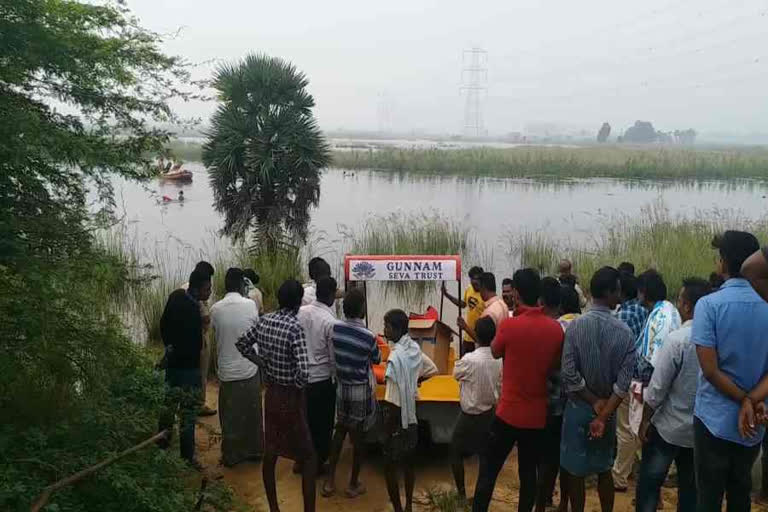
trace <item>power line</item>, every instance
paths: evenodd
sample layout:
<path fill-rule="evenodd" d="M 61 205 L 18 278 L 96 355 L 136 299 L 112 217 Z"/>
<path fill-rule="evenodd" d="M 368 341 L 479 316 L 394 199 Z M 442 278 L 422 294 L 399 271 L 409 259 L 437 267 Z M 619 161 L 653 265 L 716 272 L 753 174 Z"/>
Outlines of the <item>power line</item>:
<path fill-rule="evenodd" d="M 462 59 L 463 63 L 461 92 L 465 94 L 466 98 L 464 120 L 464 131 L 466 135 L 478 137 L 486 134 L 482 109 L 481 94 L 487 90 L 487 52 L 480 48 L 475 47 L 463 51 Z"/>

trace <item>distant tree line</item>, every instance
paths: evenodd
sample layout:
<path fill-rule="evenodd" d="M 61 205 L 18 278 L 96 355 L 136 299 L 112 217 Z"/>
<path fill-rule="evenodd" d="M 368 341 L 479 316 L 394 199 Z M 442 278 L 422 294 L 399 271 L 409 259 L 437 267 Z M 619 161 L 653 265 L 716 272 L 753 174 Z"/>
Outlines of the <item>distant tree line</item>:
<path fill-rule="evenodd" d="M 649 144 L 657 142 L 667 144 L 694 145 L 697 133 L 694 129 L 678 130 L 667 132 L 656 130 L 651 122 L 638 120 L 630 127 L 626 131 L 623 136 L 617 137 L 617 142 L 621 143 L 644 144 Z M 597 136 L 597 141 L 601 143 L 606 142 L 611 132 L 611 126 L 606 121 L 601 127 Z"/>

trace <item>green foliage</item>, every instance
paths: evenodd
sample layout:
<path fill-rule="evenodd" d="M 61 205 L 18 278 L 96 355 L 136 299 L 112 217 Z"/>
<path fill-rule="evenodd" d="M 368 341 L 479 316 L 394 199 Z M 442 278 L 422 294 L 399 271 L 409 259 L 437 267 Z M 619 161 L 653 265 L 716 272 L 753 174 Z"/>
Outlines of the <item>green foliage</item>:
<path fill-rule="evenodd" d="M 217 72 L 213 84 L 218 93 L 220 104 L 212 119 L 208 139 L 203 148 L 202 159 L 209 172 L 217 210 L 225 215 L 224 233 L 240 238 L 255 226 L 259 227 L 265 244 L 279 243 L 286 234 L 305 240 L 309 221 L 309 207 L 318 205 L 319 197 L 320 170 L 330 163 L 330 151 L 311 113 L 315 101 L 307 91 L 308 79 L 290 63 L 263 55 L 249 55 L 241 62 L 221 66 Z"/>
<path fill-rule="evenodd" d="M 141 28 L 120 3 L 83 3 L 70 0 L 0 0 L 0 46 L 3 50 L 0 71 L 0 247 L 0 449 L 0 510 L 26 511 L 37 494 L 49 484 L 143 441 L 155 432 L 163 391 L 162 379 L 153 370 L 153 360 L 127 337 L 119 314 L 130 289 L 128 258 L 94 243 L 93 229 L 103 218 L 89 215 L 89 192 L 98 191 L 99 205 L 108 209 L 112 200 L 110 178 L 114 174 L 137 179 L 147 176 L 143 156 L 163 148 L 168 134 L 145 125 L 150 120 L 165 122 L 174 119 L 165 102 L 171 97 L 192 97 L 178 88 L 188 75 L 183 64 L 159 51 L 160 37 Z M 164 511 L 191 510 L 196 498 L 196 480 L 172 452 L 164 453 L 151 446 L 54 495 L 46 511 Z M 224 499 L 213 508 L 230 508 Z"/>
<path fill-rule="evenodd" d="M 426 491 L 426 500 L 430 509 L 436 512 L 467 512 L 471 510 L 471 504 L 466 498 L 462 498 L 454 489 L 448 490 L 433 488 Z"/>
<path fill-rule="evenodd" d="M 699 150 L 668 148 L 659 149 L 623 147 L 587 147 L 575 148 L 530 146 L 510 149 L 482 148 L 449 150 L 441 149 L 384 149 L 373 151 L 336 151 L 333 155 L 333 166 L 340 168 L 441 175 L 486 176 L 505 178 L 590 178 L 594 177 L 668 179 L 692 180 L 697 179 L 768 178 L 768 153 L 764 149 L 748 150 Z"/>
<path fill-rule="evenodd" d="M 522 266 L 533 266 L 548 274 L 555 273 L 557 262 L 562 258 L 570 258 L 586 292 L 591 277 L 597 269 L 607 265 L 616 266 L 623 261 L 631 261 L 639 272 L 649 268 L 655 268 L 663 275 L 671 297 L 678 293 L 684 278 L 692 276 L 706 278 L 715 270 L 716 252 L 711 249 L 711 242 L 714 235 L 728 229 L 737 229 L 750 231 L 761 240 L 768 240 L 768 224 L 764 221 L 749 221 L 721 211 L 703 212 L 695 218 L 673 217 L 660 203 L 648 207 L 640 216 L 615 218 L 605 222 L 592 241 L 567 248 L 545 235 L 527 235 L 514 242 L 520 253 Z"/>

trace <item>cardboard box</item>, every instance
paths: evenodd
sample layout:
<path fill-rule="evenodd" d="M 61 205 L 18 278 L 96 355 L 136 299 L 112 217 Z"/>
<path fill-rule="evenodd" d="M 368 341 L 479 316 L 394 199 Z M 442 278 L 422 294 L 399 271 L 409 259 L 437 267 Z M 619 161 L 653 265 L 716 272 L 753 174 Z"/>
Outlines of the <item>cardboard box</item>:
<path fill-rule="evenodd" d="M 452 340 L 452 331 L 447 325 L 437 320 L 427 319 L 414 319 L 409 321 L 409 333 L 412 339 L 418 343 L 423 351 L 435 364 L 440 374 L 449 374 L 451 371 L 449 359 L 449 353 Z"/>

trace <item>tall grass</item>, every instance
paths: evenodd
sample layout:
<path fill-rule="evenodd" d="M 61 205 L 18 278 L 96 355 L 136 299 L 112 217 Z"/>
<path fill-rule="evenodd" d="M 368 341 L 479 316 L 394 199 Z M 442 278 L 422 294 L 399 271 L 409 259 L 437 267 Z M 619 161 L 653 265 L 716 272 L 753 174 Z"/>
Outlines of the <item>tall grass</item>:
<path fill-rule="evenodd" d="M 651 147 L 645 148 L 615 146 L 570 148 L 560 147 L 529 147 L 514 148 L 480 148 L 451 150 L 437 149 L 386 149 L 362 151 L 339 151 L 334 153 L 334 166 L 340 168 L 445 175 L 482 176 L 505 178 L 586 178 L 593 177 L 683 179 L 768 178 L 768 150 L 701 150 Z"/>
<path fill-rule="evenodd" d="M 749 230 L 762 241 L 768 240 L 768 220 L 753 221 L 741 218 L 730 212 L 715 210 L 701 213 L 695 217 L 673 217 L 662 204 L 657 203 L 645 208 L 641 215 L 633 217 L 618 217 L 604 222 L 603 226 L 597 229 L 591 241 L 573 246 L 567 246 L 542 234 L 526 234 L 516 241 L 521 264 L 537 268 L 543 272 L 550 274 L 555 272 L 557 263 L 562 257 L 573 260 L 575 273 L 579 275 L 586 291 L 589 280 L 596 270 L 607 265 L 616 266 L 623 261 L 633 262 L 638 272 L 652 267 L 662 274 L 672 297 L 677 293 L 684 278 L 692 276 L 707 278 L 715 269 L 717 254 L 711 247 L 713 236 L 727 229 Z"/>
<path fill-rule="evenodd" d="M 472 241 L 469 234 L 469 228 L 436 213 L 416 213 L 412 214 L 394 213 L 386 216 L 373 216 L 364 220 L 359 228 L 353 229 L 341 227 L 343 236 L 347 243 L 349 252 L 353 254 L 380 255 L 466 255 L 469 251 Z M 413 305 L 420 305 L 428 292 L 434 290 L 437 284 L 429 282 L 385 282 L 384 287 L 385 295 L 393 294 Z"/>
<path fill-rule="evenodd" d="M 666 147 L 606 146 L 564 147 L 527 146 L 518 148 L 418 149 L 380 149 L 333 151 L 333 167 L 348 169 L 368 169 L 383 171 L 436 175 L 480 176 L 506 178 L 588 178 L 593 177 L 667 179 L 687 179 L 768 178 L 768 148 L 735 148 L 701 149 Z M 201 161 L 201 143 L 174 140 L 167 147 L 167 153 L 174 158 L 191 161 Z"/>
<path fill-rule="evenodd" d="M 161 341 L 159 325 L 168 295 L 186 282 L 197 261 L 204 260 L 211 262 L 215 269 L 212 285 L 214 302 L 225 294 L 225 274 L 229 267 L 252 268 L 261 276 L 259 286 L 263 294 L 265 311 L 271 311 L 277 307 L 276 297 L 277 289 L 283 281 L 290 278 L 302 280 L 303 256 L 300 248 L 287 246 L 279 251 L 254 251 L 241 244 L 233 245 L 227 240 L 214 235 L 202 248 L 191 248 L 173 239 L 143 247 L 137 235 L 130 232 L 125 224 L 119 224 L 111 229 L 101 232 L 98 237 L 99 246 L 117 261 L 122 262 L 128 270 L 127 289 L 121 291 L 120 313 L 135 338 L 153 343 Z"/>

